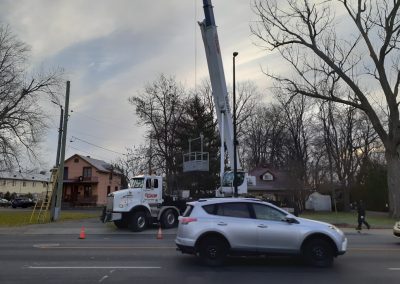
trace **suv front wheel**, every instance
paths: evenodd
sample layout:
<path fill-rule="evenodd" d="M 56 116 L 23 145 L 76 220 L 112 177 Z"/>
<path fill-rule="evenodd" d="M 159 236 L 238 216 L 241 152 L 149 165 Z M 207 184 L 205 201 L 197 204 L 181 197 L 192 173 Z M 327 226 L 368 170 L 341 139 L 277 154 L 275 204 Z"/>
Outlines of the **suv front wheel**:
<path fill-rule="evenodd" d="M 328 267 L 332 265 L 334 256 L 333 251 L 331 244 L 327 241 L 323 239 L 312 239 L 306 243 L 303 253 L 306 261 L 310 264 L 317 267 Z"/>
<path fill-rule="evenodd" d="M 218 266 L 222 265 L 227 255 L 228 250 L 228 246 L 226 242 L 222 239 L 217 237 L 207 237 L 201 241 L 199 248 L 199 254 L 202 260 L 206 265 L 211 266 Z"/>

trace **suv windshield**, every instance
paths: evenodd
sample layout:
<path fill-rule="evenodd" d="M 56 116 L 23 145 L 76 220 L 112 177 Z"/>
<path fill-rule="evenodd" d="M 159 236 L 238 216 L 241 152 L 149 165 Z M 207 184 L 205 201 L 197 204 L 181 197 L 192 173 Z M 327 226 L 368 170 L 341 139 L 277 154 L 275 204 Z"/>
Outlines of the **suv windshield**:
<path fill-rule="evenodd" d="M 144 178 L 134 178 L 132 179 L 131 180 L 131 187 L 134 188 L 143 188 L 144 180 Z"/>

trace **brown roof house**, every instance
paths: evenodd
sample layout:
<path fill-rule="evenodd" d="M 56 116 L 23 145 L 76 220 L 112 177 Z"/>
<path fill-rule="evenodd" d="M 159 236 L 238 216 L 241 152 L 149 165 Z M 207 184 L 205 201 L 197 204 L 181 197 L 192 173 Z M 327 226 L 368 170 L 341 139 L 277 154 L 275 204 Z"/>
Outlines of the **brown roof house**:
<path fill-rule="evenodd" d="M 248 186 L 248 193 L 253 196 L 262 198 L 267 199 L 271 201 L 275 201 L 283 205 L 288 205 L 281 203 L 286 203 L 294 201 L 300 198 L 302 186 L 301 181 L 291 175 L 289 171 L 277 170 L 267 166 L 255 168 L 248 172 L 249 176 L 253 176 L 252 184 Z"/>
<path fill-rule="evenodd" d="M 63 201 L 63 206 L 98 206 L 105 205 L 107 194 L 121 189 L 122 174 L 116 170 L 109 164 L 101 160 L 94 159 L 89 156 L 84 156 L 76 154 L 66 160 L 64 166 L 64 172 Z"/>

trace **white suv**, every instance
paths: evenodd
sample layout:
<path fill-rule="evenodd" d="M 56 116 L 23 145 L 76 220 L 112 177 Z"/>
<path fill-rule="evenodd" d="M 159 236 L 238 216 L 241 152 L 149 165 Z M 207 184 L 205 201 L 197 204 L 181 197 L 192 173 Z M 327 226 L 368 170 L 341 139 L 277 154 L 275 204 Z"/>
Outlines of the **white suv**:
<path fill-rule="evenodd" d="M 193 202 L 189 202 L 183 216 L 179 216 L 179 224 L 177 236 L 175 241 L 178 248 L 181 252 L 199 255 L 205 263 L 212 266 L 221 265 L 227 255 L 257 255 L 278 254 L 301 255 L 312 265 L 320 267 L 330 266 L 333 262 L 334 257 L 344 254 L 347 248 L 347 240 L 342 231 L 330 224 L 296 217 L 274 205 L 257 199 L 239 198 L 214 198 L 212 199 L 203 199 Z"/>

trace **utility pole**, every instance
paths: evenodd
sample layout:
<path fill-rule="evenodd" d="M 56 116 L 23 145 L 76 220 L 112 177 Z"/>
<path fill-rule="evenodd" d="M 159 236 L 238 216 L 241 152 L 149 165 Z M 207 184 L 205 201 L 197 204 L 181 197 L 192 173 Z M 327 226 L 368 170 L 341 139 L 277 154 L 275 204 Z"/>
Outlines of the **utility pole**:
<path fill-rule="evenodd" d="M 238 52 L 233 52 L 233 142 L 234 158 L 233 156 L 234 162 L 234 177 L 233 181 L 234 189 L 234 197 L 238 197 L 237 175 L 237 140 L 236 119 L 236 89 L 235 68 L 235 59 L 238 54 Z"/>
<path fill-rule="evenodd" d="M 63 123 L 63 127 L 62 140 L 59 160 L 58 179 L 57 189 L 56 193 L 55 204 L 52 221 L 57 221 L 59 218 L 61 209 L 62 195 L 63 188 L 64 170 L 65 152 L 67 132 L 67 128 L 69 108 L 70 83 L 70 81 L 67 81 L 66 88 L 65 106 L 64 107 L 65 109 Z"/>
<path fill-rule="evenodd" d="M 56 157 L 56 162 L 55 167 L 52 174 L 58 175 L 60 155 L 60 151 L 61 143 L 63 128 L 63 113 L 64 115 L 63 107 L 58 103 L 54 101 L 52 101 L 53 103 L 58 105 L 60 108 L 60 120 L 58 137 L 58 141 Z M 51 210 L 50 215 L 51 220 L 55 219 L 54 218 L 54 211 L 56 199 L 56 189 L 55 189 L 57 185 L 57 177 L 55 180 L 56 185 L 53 185 L 53 191 L 51 197 Z M 54 174 L 55 169 L 57 169 L 57 170 Z"/>

